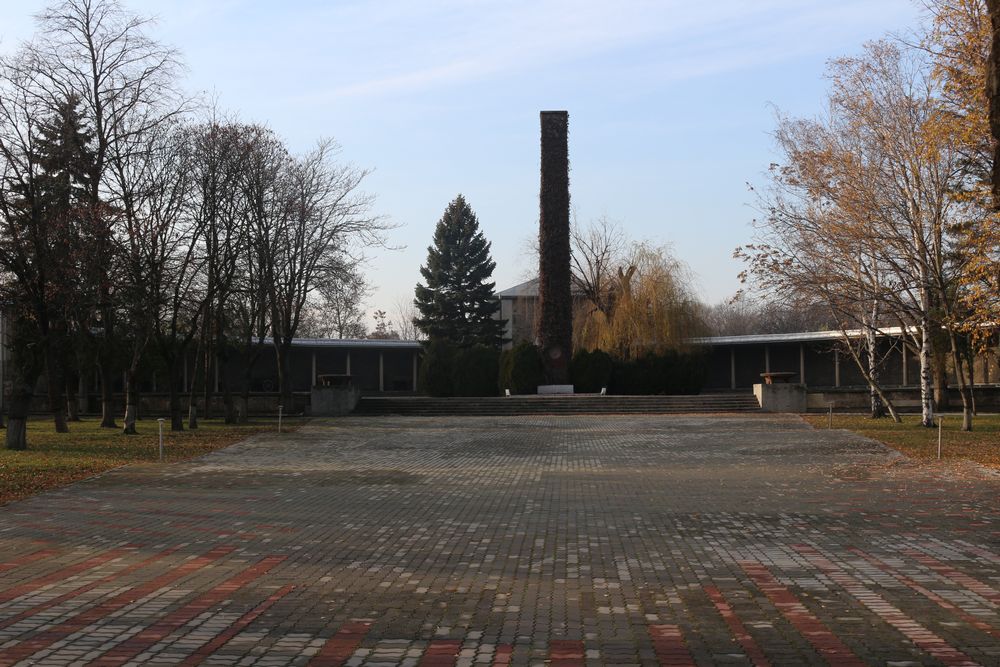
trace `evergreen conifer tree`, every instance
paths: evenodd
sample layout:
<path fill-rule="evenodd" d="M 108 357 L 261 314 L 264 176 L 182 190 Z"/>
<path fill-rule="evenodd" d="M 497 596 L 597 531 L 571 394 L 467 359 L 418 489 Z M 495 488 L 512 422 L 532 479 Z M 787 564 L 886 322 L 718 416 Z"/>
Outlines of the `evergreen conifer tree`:
<path fill-rule="evenodd" d="M 429 247 L 426 265 L 420 269 L 426 284 L 417 283 L 414 303 L 420 315 L 414 320 L 417 327 L 432 340 L 440 340 L 463 346 L 478 344 L 497 346 L 501 343 L 505 322 L 494 317 L 500 306 L 495 294 L 495 283 L 489 280 L 496 265 L 490 254 L 491 245 L 480 231 L 477 217 L 462 195 L 458 195 L 447 207 L 435 230 L 433 245 Z"/>

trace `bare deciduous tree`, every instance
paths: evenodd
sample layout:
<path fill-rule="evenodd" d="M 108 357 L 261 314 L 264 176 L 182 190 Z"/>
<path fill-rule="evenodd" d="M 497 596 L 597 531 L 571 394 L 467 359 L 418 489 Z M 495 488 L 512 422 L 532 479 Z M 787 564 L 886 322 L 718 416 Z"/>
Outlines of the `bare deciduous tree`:
<path fill-rule="evenodd" d="M 298 329 L 303 309 L 314 290 L 333 275 L 342 275 L 356 264 L 355 254 L 362 247 L 384 243 L 383 232 L 391 227 L 387 222 L 371 213 L 372 198 L 359 189 L 368 171 L 334 161 L 339 148 L 336 143 L 328 140 L 320 142 L 315 150 L 303 157 L 287 162 L 273 183 L 279 190 L 269 215 L 259 218 L 263 226 L 257 228 L 254 239 L 264 272 L 269 298 L 272 338 L 277 360 L 280 393 L 287 402 L 292 392 L 287 366 L 290 347 Z"/>
<path fill-rule="evenodd" d="M 90 209 L 86 266 L 81 267 L 91 289 L 80 297 L 81 312 L 89 311 L 92 317 L 80 326 L 81 333 L 101 332 L 90 341 L 96 346 L 103 411 L 102 426 L 115 427 L 111 396 L 116 342 L 117 305 L 114 295 L 113 267 L 116 218 L 110 214 L 120 205 L 109 179 L 109 164 L 132 153 L 136 142 L 144 143 L 144 135 L 182 113 L 185 106 L 174 85 L 179 63 L 176 53 L 146 35 L 150 21 L 126 12 L 117 0 L 63 0 L 37 14 L 41 34 L 28 48 L 33 55 L 36 80 L 51 97 L 79 96 L 94 134 L 93 164 L 89 182 Z"/>
<path fill-rule="evenodd" d="M 617 270 L 630 265 L 628 242 L 625 234 L 620 225 L 605 216 L 596 219 L 583 229 L 578 223 L 571 228 L 572 262 L 573 271 L 572 278 L 575 287 L 592 305 L 607 318 L 612 314 L 618 289 Z"/>

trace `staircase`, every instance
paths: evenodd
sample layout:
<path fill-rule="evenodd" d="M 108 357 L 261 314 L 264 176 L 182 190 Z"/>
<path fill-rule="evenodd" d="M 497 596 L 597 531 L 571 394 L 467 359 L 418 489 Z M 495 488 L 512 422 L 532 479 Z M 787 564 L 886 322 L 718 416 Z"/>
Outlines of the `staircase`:
<path fill-rule="evenodd" d="M 395 397 L 362 397 L 353 415 L 455 416 L 571 415 L 608 414 L 669 414 L 735 412 L 753 412 L 761 410 L 753 394 L 737 394 L 713 393 L 687 396 L 610 396 L 588 395 L 558 396 L 529 396 L 466 398 Z"/>

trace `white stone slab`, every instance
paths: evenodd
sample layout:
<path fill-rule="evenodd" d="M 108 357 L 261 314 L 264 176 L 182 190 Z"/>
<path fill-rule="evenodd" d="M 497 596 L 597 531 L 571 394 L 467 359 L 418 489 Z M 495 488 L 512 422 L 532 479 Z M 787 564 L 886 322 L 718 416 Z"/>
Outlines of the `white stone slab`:
<path fill-rule="evenodd" d="M 536 392 L 540 395 L 547 394 L 574 394 L 574 385 L 539 385 Z"/>

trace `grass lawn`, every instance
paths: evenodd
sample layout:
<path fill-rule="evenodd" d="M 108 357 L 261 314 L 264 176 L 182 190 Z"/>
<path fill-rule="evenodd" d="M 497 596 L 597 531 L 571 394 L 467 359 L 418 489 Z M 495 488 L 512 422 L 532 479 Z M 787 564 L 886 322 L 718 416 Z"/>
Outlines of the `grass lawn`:
<path fill-rule="evenodd" d="M 903 424 L 896 424 L 889 418 L 874 420 L 862 415 L 833 414 L 833 428 L 850 430 L 888 445 L 915 459 L 929 460 L 937 458 L 938 428 L 929 429 L 920 426 L 920 415 L 902 415 Z M 1000 414 L 974 416 L 972 433 L 960 431 L 962 420 L 961 415 L 945 414 L 943 418 L 942 445 L 942 459 L 965 459 L 996 469 L 1000 469 Z M 828 428 L 828 414 L 811 414 L 804 417 L 806 421 L 818 429 Z"/>
<path fill-rule="evenodd" d="M 119 429 L 101 429 L 96 418 L 70 424 L 70 433 L 55 434 L 51 419 L 31 419 L 28 424 L 28 451 L 12 451 L 0 447 L 0 504 L 5 503 L 72 482 L 122 465 L 158 462 L 158 426 L 155 419 L 142 420 L 137 425 L 139 435 L 124 436 Z M 167 425 L 164 431 L 164 457 L 166 461 L 178 461 L 192 458 L 229 445 L 263 430 L 276 428 L 276 423 L 264 421 L 241 425 L 225 425 L 219 420 L 200 419 L 198 430 L 173 433 Z M 294 423 L 289 423 L 288 428 L 295 428 Z M 0 439 L 6 433 L 0 430 Z"/>

